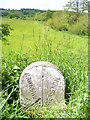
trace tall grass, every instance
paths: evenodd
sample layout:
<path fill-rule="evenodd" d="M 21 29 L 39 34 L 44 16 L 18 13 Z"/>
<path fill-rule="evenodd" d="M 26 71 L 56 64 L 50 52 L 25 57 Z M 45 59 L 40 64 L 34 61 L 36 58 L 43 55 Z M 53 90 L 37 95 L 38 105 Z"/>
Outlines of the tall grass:
<path fill-rule="evenodd" d="M 35 40 L 28 45 L 28 41 L 26 46 L 30 46 L 24 54 L 23 50 L 25 50 L 24 45 L 24 43 L 22 46 L 22 51 L 21 53 L 17 51 L 12 51 L 6 52 L 3 57 L 2 62 L 2 85 L 3 83 L 2 89 L 3 89 L 1 94 L 2 98 L 1 110 L 2 110 L 1 114 L 1 118 L 28 118 L 26 117 L 35 118 L 87 118 L 88 116 L 87 110 L 88 104 L 87 98 L 88 96 L 88 72 L 87 74 L 88 69 L 87 64 L 88 60 L 87 45 L 87 40 L 78 36 L 71 35 L 67 33 L 52 31 L 54 30 L 50 29 L 47 31 L 46 27 L 45 29 L 38 29 L 38 31 L 37 32 L 34 28 L 34 38 Z M 34 105 L 29 109 L 31 110 L 26 110 L 27 112 L 23 111 L 20 104 L 19 89 L 19 82 L 20 76 L 24 68 L 30 64 L 36 61 L 48 61 L 56 65 L 61 71 L 64 76 L 65 80 L 65 101 L 66 107 L 62 108 L 60 104 L 56 104 L 52 106 L 48 107 L 47 106 L 43 106 L 43 108 L 38 107 Z M 26 40 L 25 33 L 24 38 L 23 44 L 25 40 Z M 37 24 L 39 23 L 34 23 Z M 49 34 L 52 33 L 54 34 Z"/>

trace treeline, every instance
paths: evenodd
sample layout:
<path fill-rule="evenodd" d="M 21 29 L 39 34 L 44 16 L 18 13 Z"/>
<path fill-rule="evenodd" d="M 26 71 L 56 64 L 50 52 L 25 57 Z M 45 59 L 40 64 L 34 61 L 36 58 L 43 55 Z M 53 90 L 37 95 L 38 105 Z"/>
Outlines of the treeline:
<path fill-rule="evenodd" d="M 14 10 L 0 8 L 0 13 L 2 16 L 3 17 L 14 18 L 18 18 L 16 19 L 21 18 L 28 18 L 26 17 L 32 18 L 36 15 L 35 14 L 39 12 L 40 13 L 46 12 L 45 11 L 45 10 L 31 9 L 27 9 L 23 8 L 19 10 L 16 10 L 12 9 Z"/>

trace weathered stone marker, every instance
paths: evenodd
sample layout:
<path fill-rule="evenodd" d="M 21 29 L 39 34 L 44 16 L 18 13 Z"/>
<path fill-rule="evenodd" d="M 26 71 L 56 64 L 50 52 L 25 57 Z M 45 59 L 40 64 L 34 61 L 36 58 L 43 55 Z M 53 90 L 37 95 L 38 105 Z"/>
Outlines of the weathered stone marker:
<path fill-rule="evenodd" d="M 42 61 L 40 62 L 36 62 L 31 64 L 27 67 L 26 67 L 22 73 L 21 77 L 20 78 L 20 102 L 22 106 L 26 106 L 31 105 L 35 103 L 38 103 L 43 106 L 43 104 L 49 105 L 55 102 L 59 103 L 64 100 L 65 88 L 65 81 L 63 76 L 59 69 L 54 65 L 48 62 L 44 62 Z"/>

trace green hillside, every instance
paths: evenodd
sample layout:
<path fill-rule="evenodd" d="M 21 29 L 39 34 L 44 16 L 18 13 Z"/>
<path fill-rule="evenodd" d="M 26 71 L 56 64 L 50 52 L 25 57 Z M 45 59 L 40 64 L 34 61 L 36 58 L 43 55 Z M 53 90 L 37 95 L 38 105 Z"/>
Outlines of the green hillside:
<path fill-rule="evenodd" d="M 87 118 L 88 116 L 87 110 L 88 106 L 88 100 L 87 102 L 88 92 L 88 37 L 86 36 L 81 36 L 70 33 L 72 32 L 64 31 L 59 31 L 51 28 L 43 22 L 28 20 L 15 19 L 11 19 L 3 18 L 2 24 L 3 23 L 8 23 L 13 29 L 10 34 L 10 36 L 6 38 L 8 40 L 6 41 L 2 40 L 2 82 L 3 86 L 2 88 L 3 90 L 1 94 L 3 96 L 2 99 L 1 105 L 2 112 L 0 113 L 2 118 L 5 120 L 6 116 L 10 118 L 23 118 L 27 117 L 34 118 Z M 43 108 L 35 108 L 35 106 L 31 107 L 29 111 L 26 114 L 24 110 L 23 112 L 20 105 L 19 90 L 19 82 L 20 76 L 24 68 L 30 64 L 36 61 L 48 61 L 56 65 L 61 71 L 64 76 L 65 80 L 65 101 L 66 107 L 62 109 L 59 104 L 55 104 L 55 107 L 51 106 L 51 107 L 44 106 Z M 12 94 L 9 96 L 10 92 Z M 14 89 L 12 92 L 12 88 Z"/>

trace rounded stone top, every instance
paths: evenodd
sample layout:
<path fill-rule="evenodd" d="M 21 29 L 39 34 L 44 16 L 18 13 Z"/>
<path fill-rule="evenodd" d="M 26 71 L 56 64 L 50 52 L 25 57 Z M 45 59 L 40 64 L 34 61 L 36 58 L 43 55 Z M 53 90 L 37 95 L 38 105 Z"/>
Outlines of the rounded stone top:
<path fill-rule="evenodd" d="M 58 102 L 58 103 L 63 100 L 64 100 L 65 88 L 65 81 L 63 76 L 58 67 L 57 67 L 49 62 L 41 61 L 37 62 L 35 62 L 26 67 L 23 71 L 20 78 L 20 102 L 22 106 L 33 105 L 31 104 L 37 103 L 42 104 L 40 105 L 46 104 L 48 105 L 53 103 L 54 102 Z"/>
<path fill-rule="evenodd" d="M 53 68 L 57 70 L 58 70 L 60 69 L 59 68 L 52 64 L 53 63 L 42 61 L 37 61 L 39 62 L 35 62 L 31 64 L 24 69 L 22 74 L 24 74 L 24 70 L 25 72 L 28 71 L 34 67 L 42 66 L 43 67 L 49 67 Z M 60 72 L 61 71 L 59 71 L 59 72 Z M 61 74 L 62 74 L 62 73 L 61 72 Z"/>

